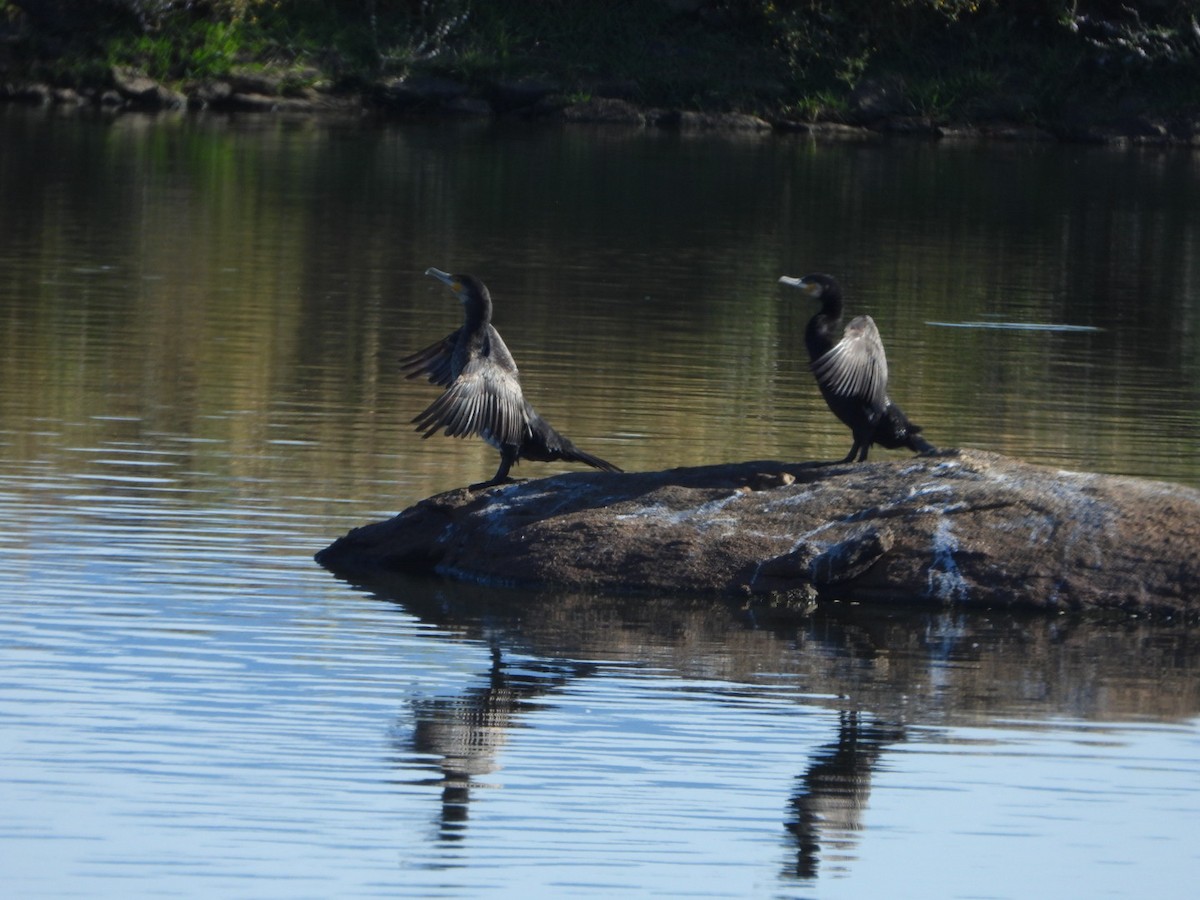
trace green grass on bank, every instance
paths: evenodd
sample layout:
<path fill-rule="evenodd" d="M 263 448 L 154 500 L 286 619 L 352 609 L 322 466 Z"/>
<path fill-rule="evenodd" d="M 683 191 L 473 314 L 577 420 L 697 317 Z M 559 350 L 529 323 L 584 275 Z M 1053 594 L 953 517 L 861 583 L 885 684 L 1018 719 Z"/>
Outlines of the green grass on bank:
<path fill-rule="evenodd" d="M 353 88 L 381 78 L 417 73 L 449 75 L 474 84 L 524 77 L 550 78 L 572 97 L 615 92 L 646 105 L 715 110 L 741 110 L 806 118 L 852 118 L 864 108 L 864 95 L 885 114 L 925 116 L 942 121 L 994 118 L 1036 122 L 1082 107 L 1093 115 L 1119 114 L 1123 106 L 1193 114 L 1200 105 L 1200 0 L 694 0 L 0 0 L 0 63 L 10 75 L 69 85 L 103 82 L 112 66 L 131 67 L 167 83 L 218 78 L 236 68 L 259 67 L 293 72 L 295 79 Z"/>

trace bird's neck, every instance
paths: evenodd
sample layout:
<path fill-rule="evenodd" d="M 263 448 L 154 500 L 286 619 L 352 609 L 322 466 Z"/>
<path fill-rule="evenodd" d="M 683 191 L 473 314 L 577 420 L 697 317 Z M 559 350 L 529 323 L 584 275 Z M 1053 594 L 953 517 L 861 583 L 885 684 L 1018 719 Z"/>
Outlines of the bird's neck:
<path fill-rule="evenodd" d="M 464 308 L 465 320 L 465 326 L 468 332 L 475 332 L 485 329 L 491 323 L 492 309 L 490 302 L 477 300 L 467 303 Z"/>
<path fill-rule="evenodd" d="M 840 324 L 842 311 L 840 301 L 832 302 L 826 301 L 821 310 L 810 319 L 806 328 L 805 339 L 810 358 L 814 361 L 827 352 L 834 346 L 837 340 L 837 331 Z"/>

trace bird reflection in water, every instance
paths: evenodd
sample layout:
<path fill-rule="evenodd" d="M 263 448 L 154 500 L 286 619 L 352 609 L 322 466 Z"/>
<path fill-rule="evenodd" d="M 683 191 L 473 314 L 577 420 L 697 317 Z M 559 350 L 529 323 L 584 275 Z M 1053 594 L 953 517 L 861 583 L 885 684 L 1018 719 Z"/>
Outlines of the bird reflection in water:
<path fill-rule="evenodd" d="M 795 841 L 796 855 L 794 868 L 785 873 L 803 879 L 815 879 L 821 859 L 829 863 L 848 856 L 855 845 L 870 791 L 872 774 L 885 747 L 904 738 L 901 727 L 863 723 L 858 711 L 842 711 L 839 716 L 839 729 L 836 741 L 819 749 L 804 773 L 798 777 L 795 789 L 789 803 L 785 826 Z"/>
<path fill-rule="evenodd" d="M 497 769 L 496 758 L 511 729 L 517 727 L 520 715 L 536 707 L 530 701 L 559 689 L 575 678 L 589 673 L 594 667 L 585 663 L 526 662 L 518 665 L 504 663 L 500 647 L 493 646 L 491 664 L 486 683 L 453 698 L 417 699 L 413 704 L 415 726 L 403 749 L 437 758 L 442 794 L 440 833 L 443 840 L 454 841 L 464 838 L 472 788 L 484 786 L 478 779 Z"/>

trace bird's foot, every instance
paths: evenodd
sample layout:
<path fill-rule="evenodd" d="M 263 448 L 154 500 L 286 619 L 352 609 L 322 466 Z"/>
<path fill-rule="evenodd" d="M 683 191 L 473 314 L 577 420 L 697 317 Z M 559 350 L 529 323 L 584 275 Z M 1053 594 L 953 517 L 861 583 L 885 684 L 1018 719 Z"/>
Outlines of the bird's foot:
<path fill-rule="evenodd" d="M 494 479 L 484 482 L 468 485 L 468 490 L 473 492 L 485 490 L 494 487 L 500 487 L 505 485 L 518 483 L 526 479 L 521 479 L 509 477 L 505 477 L 500 479 Z"/>

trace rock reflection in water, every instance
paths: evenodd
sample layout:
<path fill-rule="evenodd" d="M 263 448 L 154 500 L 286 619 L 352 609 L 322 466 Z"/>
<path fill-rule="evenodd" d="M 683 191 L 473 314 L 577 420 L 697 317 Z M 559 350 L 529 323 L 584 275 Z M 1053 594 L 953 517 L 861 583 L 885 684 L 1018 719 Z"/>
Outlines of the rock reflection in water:
<path fill-rule="evenodd" d="M 764 622 L 741 607 L 718 601 L 530 594 L 406 580 L 372 589 L 435 629 L 430 639 L 475 640 L 491 647 L 491 663 L 481 682 L 458 697 L 416 700 L 398 748 L 406 766 L 417 753 L 425 765 L 435 757 L 441 791 L 440 834 L 450 842 L 464 837 L 474 789 L 484 786 L 511 731 L 542 708 L 536 698 L 566 690 L 578 678 L 606 678 L 615 666 L 644 666 L 688 680 L 763 685 L 775 698 L 784 683 L 799 715 L 818 707 L 838 712 L 837 731 L 826 744 L 796 761 L 794 781 L 780 785 L 780 839 L 789 850 L 783 877 L 809 880 L 852 864 L 872 786 L 889 749 L 910 739 L 911 731 L 983 725 L 1017 719 L 1030 724 L 1066 718 L 1101 721 L 1185 721 L 1200 711 L 1200 646 L 1196 629 L 1127 620 L 1103 622 L 1078 618 L 864 608 L 836 603 L 803 617 Z"/>

